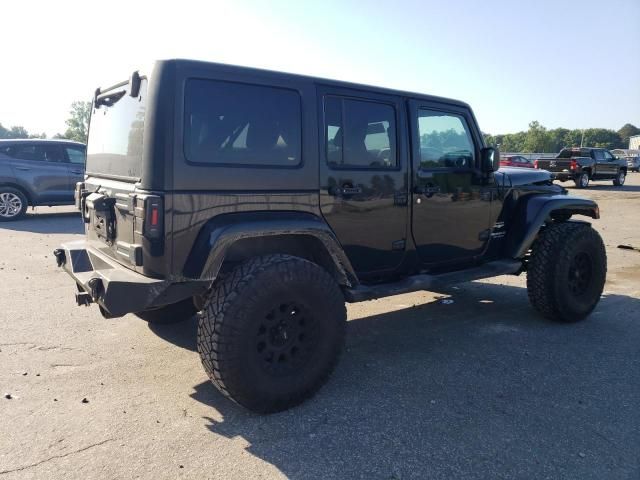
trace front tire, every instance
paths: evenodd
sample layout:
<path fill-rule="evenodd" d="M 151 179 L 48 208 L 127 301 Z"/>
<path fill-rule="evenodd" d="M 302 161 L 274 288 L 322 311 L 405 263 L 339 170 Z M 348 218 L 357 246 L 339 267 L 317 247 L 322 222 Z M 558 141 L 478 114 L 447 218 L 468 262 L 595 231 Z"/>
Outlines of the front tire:
<path fill-rule="evenodd" d="M 589 174 L 585 172 L 583 172 L 579 174 L 579 175 L 574 181 L 577 188 L 587 188 L 589 184 L 590 178 L 589 179 Z"/>
<path fill-rule="evenodd" d="M 346 312 L 343 295 L 338 285 L 324 269 L 304 259 L 287 255 L 269 255 L 248 260 L 236 268 L 215 287 L 200 317 L 197 344 L 203 366 L 213 384 L 226 396 L 248 409 L 258 413 L 271 413 L 284 410 L 299 404 L 314 395 L 326 381 L 336 364 L 344 342 L 346 322 Z"/>
<path fill-rule="evenodd" d="M 548 225 L 533 245 L 527 273 L 527 288 L 530 301 L 534 308 L 547 318 L 558 322 L 574 322 L 582 320 L 590 314 L 598 303 L 605 283 L 607 266 L 605 247 L 599 234 L 587 224 L 569 222 Z"/>
<path fill-rule="evenodd" d="M 28 202 L 26 197 L 21 191 L 14 188 L 4 186 L 6 187 L 0 187 L 0 222 L 17 220 L 24 216 L 28 207 Z"/>
<path fill-rule="evenodd" d="M 620 170 L 617 174 L 615 179 L 613 181 L 614 186 L 623 186 L 625 182 L 626 178 L 626 174 L 624 170 Z"/>

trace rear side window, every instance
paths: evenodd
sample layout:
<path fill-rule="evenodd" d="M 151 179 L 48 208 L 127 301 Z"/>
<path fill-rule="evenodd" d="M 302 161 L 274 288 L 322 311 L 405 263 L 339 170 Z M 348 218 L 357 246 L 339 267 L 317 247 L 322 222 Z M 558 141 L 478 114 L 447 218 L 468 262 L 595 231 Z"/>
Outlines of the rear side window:
<path fill-rule="evenodd" d="M 397 164 L 395 141 L 396 136 L 395 113 L 394 107 L 390 105 L 376 102 L 332 97 L 325 97 L 325 131 L 327 163 L 332 167 L 341 168 L 395 168 Z"/>
<path fill-rule="evenodd" d="M 77 164 L 85 164 L 85 153 L 83 149 L 76 147 L 66 147 L 66 152 L 70 163 Z"/>
<path fill-rule="evenodd" d="M 63 151 L 61 146 L 55 145 L 48 145 L 44 147 L 46 161 L 51 162 L 66 162 L 66 158 Z"/>
<path fill-rule="evenodd" d="M 187 160 L 194 163 L 233 166 L 256 166 L 293 167 L 301 164 L 301 104 L 298 92 L 288 89 L 208 80 L 192 79 L 187 82 L 185 97 L 184 149 Z"/>

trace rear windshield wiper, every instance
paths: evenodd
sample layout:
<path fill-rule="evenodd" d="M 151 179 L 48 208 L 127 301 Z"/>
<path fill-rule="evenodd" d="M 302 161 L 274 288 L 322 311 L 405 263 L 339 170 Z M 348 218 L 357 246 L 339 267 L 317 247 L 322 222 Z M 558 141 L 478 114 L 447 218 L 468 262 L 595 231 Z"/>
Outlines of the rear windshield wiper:
<path fill-rule="evenodd" d="M 113 105 L 123 97 L 127 93 L 126 89 L 113 92 L 113 89 L 124 86 L 129 86 L 129 95 L 136 98 L 139 94 L 141 83 L 141 79 L 146 77 L 141 77 L 137 71 L 134 71 L 129 80 L 115 85 L 102 91 L 100 88 L 96 89 L 94 96 L 94 107 L 98 109 L 101 105 L 105 105 L 109 107 Z"/>
<path fill-rule="evenodd" d="M 105 105 L 109 107 L 113 105 L 118 101 L 126 94 L 126 90 L 119 90 L 121 91 L 111 92 L 96 95 L 94 105 L 98 109 L 101 105 Z"/>

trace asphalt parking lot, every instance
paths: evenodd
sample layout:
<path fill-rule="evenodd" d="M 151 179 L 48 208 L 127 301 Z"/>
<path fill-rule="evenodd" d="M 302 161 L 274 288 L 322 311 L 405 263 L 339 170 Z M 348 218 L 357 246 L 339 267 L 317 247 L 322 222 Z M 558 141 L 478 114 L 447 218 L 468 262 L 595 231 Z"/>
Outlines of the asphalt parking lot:
<path fill-rule="evenodd" d="M 195 350 L 196 322 L 153 328 L 133 315 L 111 320 L 103 319 L 96 308 L 76 308 L 73 298 L 74 286 L 66 274 L 55 267 L 51 252 L 60 242 L 82 237 L 82 223 L 72 208 L 39 208 L 22 221 L 0 226 L 0 479 L 125 478 L 203 478 L 386 479 L 517 478 L 640 479 L 640 174 L 630 174 L 623 189 L 614 188 L 610 182 L 597 182 L 579 194 L 598 200 L 603 218 L 594 222 L 608 246 L 609 272 L 604 297 L 591 317 L 577 325 L 559 325 L 543 320 L 529 306 L 523 277 L 503 277 L 464 285 L 441 293 L 416 293 L 349 306 L 347 348 L 332 379 L 312 401 L 286 412 L 265 417 L 248 413 L 222 397 L 208 381 Z"/>

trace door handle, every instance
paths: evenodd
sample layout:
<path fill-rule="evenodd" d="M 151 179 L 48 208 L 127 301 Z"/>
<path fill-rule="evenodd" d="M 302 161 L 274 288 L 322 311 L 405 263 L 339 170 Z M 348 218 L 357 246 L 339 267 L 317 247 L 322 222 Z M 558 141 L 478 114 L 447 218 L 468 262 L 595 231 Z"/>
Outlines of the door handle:
<path fill-rule="evenodd" d="M 76 174 L 82 174 L 85 173 L 81 170 L 72 170 L 71 173 Z"/>
<path fill-rule="evenodd" d="M 14 167 L 16 170 L 29 171 L 32 169 L 28 167 L 17 166 Z"/>
<path fill-rule="evenodd" d="M 434 195 L 435 194 L 440 193 L 440 187 L 438 186 L 428 185 L 426 186 L 418 186 L 413 189 L 413 192 L 417 194 L 426 195 L 424 196 L 430 197 Z"/>
<path fill-rule="evenodd" d="M 344 187 L 333 187 L 329 189 L 329 194 L 337 197 L 344 196 L 349 196 L 362 193 L 362 188 L 360 187 L 342 186 Z"/>

